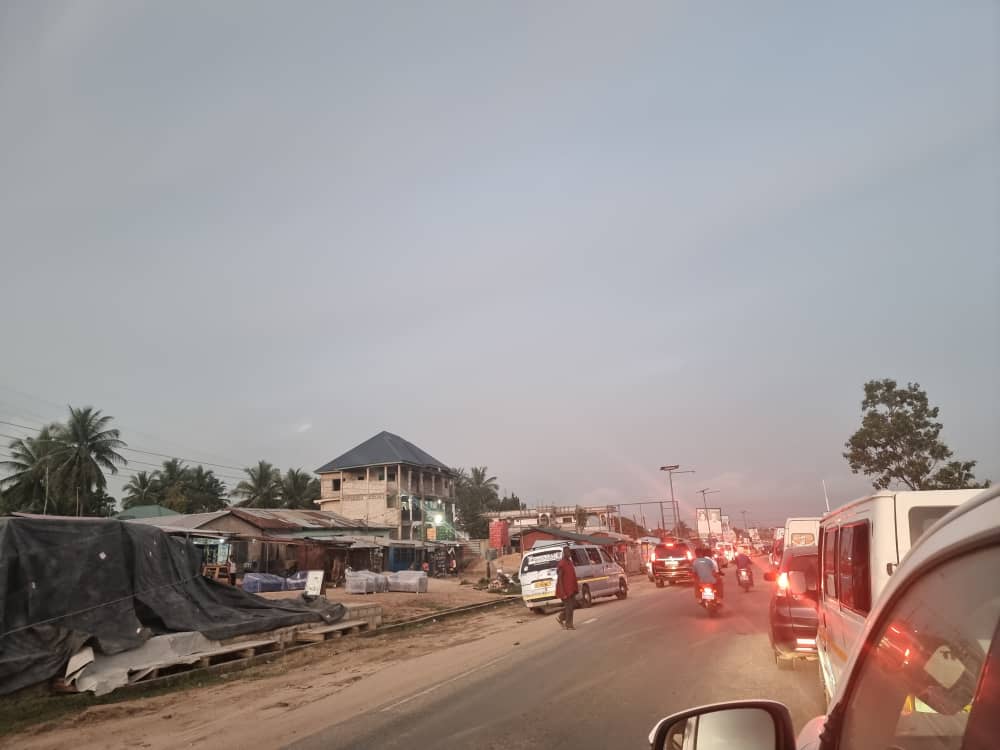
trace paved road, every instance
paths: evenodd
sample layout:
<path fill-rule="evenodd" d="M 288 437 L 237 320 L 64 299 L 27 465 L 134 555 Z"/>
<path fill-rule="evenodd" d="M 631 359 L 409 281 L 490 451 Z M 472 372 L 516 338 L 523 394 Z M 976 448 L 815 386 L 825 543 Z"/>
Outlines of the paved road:
<path fill-rule="evenodd" d="M 779 670 L 772 659 L 767 633 L 767 610 L 770 588 L 757 570 L 757 588 L 745 594 L 735 586 L 732 566 L 726 577 L 726 606 L 721 617 L 712 620 L 695 604 L 690 586 L 657 589 L 644 580 L 633 582 L 633 592 L 627 601 L 603 600 L 577 614 L 577 631 L 565 633 L 550 616 L 522 628 L 538 633 L 532 642 L 516 641 L 505 655 L 434 681 L 402 697 L 396 696 L 354 718 L 331 726 L 292 745 L 295 750 L 357 747 L 388 748 L 547 748 L 646 747 L 647 734 L 658 718 L 686 707 L 728 699 L 766 697 L 783 701 L 791 710 L 797 728 L 825 709 L 815 663 L 801 664 L 793 671 Z"/>

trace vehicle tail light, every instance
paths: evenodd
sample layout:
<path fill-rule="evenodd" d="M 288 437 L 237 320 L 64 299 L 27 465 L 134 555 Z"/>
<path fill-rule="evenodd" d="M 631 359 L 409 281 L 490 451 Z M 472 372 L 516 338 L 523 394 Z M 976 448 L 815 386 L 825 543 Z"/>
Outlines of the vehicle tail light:
<path fill-rule="evenodd" d="M 689 549 L 686 553 L 686 556 L 689 561 L 692 561 L 693 559 L 693 555 L 691 551 Z"/>
<path fill-rule="evenodd" d="M 785 572 L 781 572 L 777 580 L 777 585 L 779 590 L 784 593 L 789 590 L 789 585 L 788 574 Z"/>

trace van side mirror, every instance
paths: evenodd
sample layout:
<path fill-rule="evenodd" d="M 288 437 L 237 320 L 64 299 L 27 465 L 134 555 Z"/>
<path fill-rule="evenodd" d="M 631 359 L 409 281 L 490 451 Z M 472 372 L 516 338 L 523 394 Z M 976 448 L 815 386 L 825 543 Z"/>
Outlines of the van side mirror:
<path fill-rule="evenodd" d="M 789 711 L 782 703 L 764 700 L 744 700 L 709 705 L 687 710 L 667 717 L 658 722 L 649 735 L 650 746 L 655 750 L 681 750 L 706 746 L 739 748 L 743 750 L 795 750 L 795 735 Z"/>
<path fill-rule="evenodd" d="M 772 582 L 776 581 L 776 575 L 774 571 L 765 571 L 764 576 L 764 581 Z"/>

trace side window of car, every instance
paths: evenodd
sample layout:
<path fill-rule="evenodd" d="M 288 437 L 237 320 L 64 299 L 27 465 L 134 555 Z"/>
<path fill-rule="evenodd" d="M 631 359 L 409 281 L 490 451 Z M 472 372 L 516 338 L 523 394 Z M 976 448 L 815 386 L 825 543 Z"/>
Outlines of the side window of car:
<path fill-rule="evenodd" d="M 975 699 L 983 668 L 1000 625 L 1000 577 L 994 574 L 1000 569 L 1000 547 L 996 546 L 972 552 L 942 564 L 924 575 L 902 596 L 882 623 L 855 672 L 852 688 L 847 697 L 839 750 L 866 750 L 870 748 L 909 747 L 914 737 L 921 738 L 920 747 L 942 750 L 961 747 L 969 723 L 983 720 L 976 711 L 995 712 L 996 707 Z"/>
<path fill-rule="evenodd" d="M 869 551 L 870 523 L 865 522 L 842 527 L 839 534 L 838 585 L 837 591 L 842 605 L 862 614 L 867 614 L 870 610 L 870 562 Z"/>
<path fill-rule="evenodd" d="M 575 566 L 591 565 L 590 559 L 585 550 L 577 548 L 571 550 L 572 558 Z"/>
<path fill-rule="evenodd" d="M 601 557 L 604 563 L 609 564 L 614 564 L 615 561 L 605 550 L 601 549 L 600 552 Z"/>
<path fill-rule="evenodd" d="M 837 578 L 836 557 L 838 541 L 838 533 L 836 528 L 829 528 L 824 531 L 822 543 L 822 561 L 824 597 L 833 600 L 837 600 L 837 588 L 836 584 Z"/>
<path fill-rule="evenodd" d="M 597 548 L 587 548 L 586 551 L 591 563 L 600 565 L 604 563 L 601 558 L 600 553 Z"/>

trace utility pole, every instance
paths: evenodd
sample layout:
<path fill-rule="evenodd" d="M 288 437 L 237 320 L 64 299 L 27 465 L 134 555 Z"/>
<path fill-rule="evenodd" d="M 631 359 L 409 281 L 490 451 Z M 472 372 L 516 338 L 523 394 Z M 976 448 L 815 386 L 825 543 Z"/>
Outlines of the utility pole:
<path fill-rule="evenodd" d="M 661 466 L 660 470 L 668 473 L 668 480 L 670 491 L 674 535 L 678 536 L 678 529 L 680 522 L 680 516 L 675 497 L 672 481 L 672 477 L 673 473 L 697 473 L 693 470 L 688 470 L 678 471 L 680 465 L 672 464 L 671 465 Z M 661 513 L 662 511 L 662 502 L 661 504 Z"/>
<path fill-rule="evenodd" d="M 43 511 L 43 515 L 47 515 L 47 509 L 49 497 L 49 470 L 48 461 L 46 461 L 45 489 L 45 497 Z"/>
<path fill-rule="evenodd" d="M 708 537 L 710 540 L 712 536 L 711 531 L 711 526 L 706 498 L 707 494 L 712 494 L 720 492 L 720 490 L 713 490 L 708 488 L 704 488 L 698 491 L 701 495 L 702 493 L 704 513 L 705 511 L 706 524 L 708 527 Z"/>
<path fill-rule="evenodd" d="M 744 530 L 749 538 L 749 526 L 747 520 L 747 511 L 743 509 L 742 513 L 744 521 Z"/>

